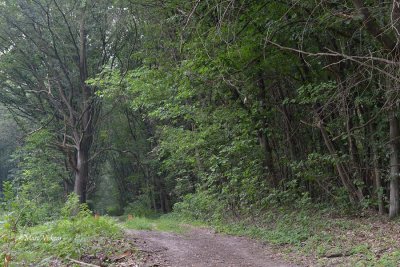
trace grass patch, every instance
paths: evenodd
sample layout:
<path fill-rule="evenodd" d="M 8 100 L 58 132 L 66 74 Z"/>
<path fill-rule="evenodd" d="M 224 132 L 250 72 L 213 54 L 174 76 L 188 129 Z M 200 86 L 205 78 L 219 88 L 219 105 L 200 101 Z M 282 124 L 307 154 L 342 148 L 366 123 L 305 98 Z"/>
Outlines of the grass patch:
<path fill-rule="evenodd" d="M 183 233 L 188 230 L 188 225 L 183 222 L 176 219 L 175 217 L 166 215 L 162 215 L 160 216 L 154 216 L 149 218 L 147 217 L 135 217 L 130 220 L 126 218 L 124 220 L 124 226 L 129 229 L 143 230 L 158 231 L 168 232 Z"/>
<path fill-rule="evenodd" d="M 82 217 L 84 218 L 66 219 L 49 222 L 33 227 L 29 227 L 21 228 L 16 232 L 3 228 L 1 234 L 0 246 L 3 253 L 3 259 L 6 254 L 11 256 L 11 266 L 24 266 L 28 265 L 41 266 L 49 266 L 52 261 L 63 261 L 68 258 L 72 258 L 76 259 L 83 255 L 101 252 L 106 254 L 111 253 L 114 248 L 108 245 L 112 241 L 122 237 L 122 231 L 114 219 L 107 217 L 101 217 L 96 219 L 92 217 Z"/>

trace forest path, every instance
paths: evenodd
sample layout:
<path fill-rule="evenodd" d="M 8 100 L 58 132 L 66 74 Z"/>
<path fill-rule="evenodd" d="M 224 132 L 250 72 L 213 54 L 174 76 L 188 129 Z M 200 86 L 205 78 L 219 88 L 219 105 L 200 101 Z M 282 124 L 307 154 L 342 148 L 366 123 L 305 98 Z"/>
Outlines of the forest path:
<path fill-rule="evenodd" d="M 229 236 L 215 233 L 211 230 L 203 228 L 198 228 L 190 227 L 190 229 L 184 233 L 180 234 L 170 232 L 166 232 L 143 230 L 126 230 L 127 235 L 142 253 L 143 259 L 140 267 L 146 266 L 197 267 L 262 267 L 281 267 L 296 266 L 290 264 L 284 263 L 279 257 L 266 246 L 256 241 L 242 237 Z"/>

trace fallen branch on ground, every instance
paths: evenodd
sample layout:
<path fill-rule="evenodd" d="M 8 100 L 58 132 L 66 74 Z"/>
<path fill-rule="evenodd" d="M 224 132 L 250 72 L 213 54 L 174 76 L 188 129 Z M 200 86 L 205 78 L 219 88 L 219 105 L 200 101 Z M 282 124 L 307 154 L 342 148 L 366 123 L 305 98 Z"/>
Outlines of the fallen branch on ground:
<path fill-rule="evenodd" d="M 95 265 L 93 264 L 87 263 L 80 261 L 69 258 L 66 258 L 70 261 L 84 266 L 95 267 L 100 267 L 99 265 Z"/>

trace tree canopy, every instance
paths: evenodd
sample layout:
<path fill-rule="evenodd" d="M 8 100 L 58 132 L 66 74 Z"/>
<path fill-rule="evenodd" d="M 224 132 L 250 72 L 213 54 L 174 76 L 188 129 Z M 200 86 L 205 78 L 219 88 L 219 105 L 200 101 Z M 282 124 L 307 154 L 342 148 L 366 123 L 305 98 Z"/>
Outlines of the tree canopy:
<path fill-rule="evenodd" d="M 174 208 L 192 212 L 194 216 L 224 216 L 255 215 L 275 206 L 318 205 L 358 211 L 371 209 L 395 219 L 399 213 L 399 110 L 398 65 L 400 4 L 396 1 L 379 2 L 355 0 L 351 1 L 293 1 L 215 0 L 197 1 L 109 1 L 3 0 L 0 4 L 0 77 L 0 124 L 3 129 L 0 138 L 0 179 L 9 180 L 20 194 L 48 196 L 37 200 L 44 203 L 54 199 L 62 200 L 73 191 L 94 210 L 105 213 L 120 214 L 128 210 L 145 213 L 151 211 L 168 212 Z M 19 142 L 7 142 L 20 133 Z M 5 118 L 2 114 L 5 108 L 11 112 Z"/>

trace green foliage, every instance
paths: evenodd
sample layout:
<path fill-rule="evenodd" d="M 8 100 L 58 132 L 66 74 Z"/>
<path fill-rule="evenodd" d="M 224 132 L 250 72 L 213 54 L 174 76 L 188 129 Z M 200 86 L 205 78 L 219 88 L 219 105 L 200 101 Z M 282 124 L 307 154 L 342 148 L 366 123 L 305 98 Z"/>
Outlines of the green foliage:
<path fill-rule="evenodd" d="M 15 121 L 7 109 L 0 103 L 0 127 L 1 131 L 0 136 L 0 182 L 5 181 L 9 175 L 10 170 L 11 170 L 15 167 L 11 159 L 11 156 L 14 152 L 17 146 L 17 140 L 20 136 L 20 132 Z"/>
<path fill-rule="evenodd" d="M 295 176 L 300 179 L 304 179 L 310 181 L 318 179 L 322 179 L 330 173 L 332 165 L 336 164 L 336 159 L 331 155 L 322 155 L 318 153 L 310 153 L 305 160 L 303 160 L 296 162 L 291 162 L 290 166 Z"/>
<path fill-rule="evenodd" d="M 184 217 L 184 218 L 188 218 L 196 220 L 200 220 L 211 221 L 213 220 L 215 216 L 220 216 L 223 208 L 219 202 L 214 198 L 204 192 L 200 192 L 195 194 L 188 194 L 184 196 L 183 201 L 179 202 L 174 205 L 174 212 Z"/>
<path fill-rule="evenodd" d="M 74 162 L 79 149 L 88 147 L 89 165 L 88 201 L 92 209 L 103 214 L 132 214 L 139 217 L 128 224 L 141 229 L 155 229 L 154 222 L 141 218 L 174 209 L 181 217 L 212 222 L 222 231 L 244 233 L 278 244 L 298 245 L 308 241 L 329 240 L 333 235 L 317 234 L 322 218 L 319 213 L 315 222 L 305 210 L 319 209 L 344 214 L 356 210 L 363 214 L 389 198 L 389 167 L 388 134 L 387 111 L 399 116 L 394 86 L 397 72 L 387 48 L 393 46 L 381 42 L 397 34 L 385 24 L 390 2 L 383 3 L 377 8 L 367 1 L 365 10 L 371 10 L 371 21 L 387 31 L 377 38 L 371 27 L 361 27 L 363 18 L 349 2 L 332 0 L 315 6 L 314 1 L 238 1 L 197 2 L 194 7 L 190 1 L 151 1 L 132 4 L 128 1 L 103 1 L 87 6 L 85 20 L 79 17 L 86 2 L 76 5 L 71 1 L 28 1 L 22 4 L 7 0 L 0 7 L 0 38 L 5 42 L 0 52 L 0 100 L 15 111 L 16 117 L 32 117 L 41 130 L 32 132 L 14 154 L 15 169 L 3 187 L 3 208 L 7 211 L 8 229 L 26 225 L 36 225 L 61 214 L 65 220 L 77 223 L 89 219 L 89 207 L 80 205 L 76 195 L 70 195 L 65 205 L 62 198 L 70 192 L 77 166 Z M 14 132 L 9 129 L 0 134 L 0 149 L 15 150 L 4 145 Z M 260 225 L 237 224 L 243 217 L 260 220 Z M 4 180 L 10 165 L 0 165 L 0 179 Z M 88 34 L 85 42 L 75 40 L 77 32 Z M 364 254 L 365 247 L 355 247 L 351 253 Z M 319 244 L 315 250 L 322 254 L 330 250 Z M 378 173 L 381 184 L 378 189 L 376 180 Z M 85 22 L 85 30 L 81 30 L 80 22 Z M 270 213 L 279 210 L 278 216 Z"/>
<path fill-rule="evenodd" d="M 11 202 L 12 202 L 15 196 L 14 189 L 13 191 L 13 186 L 11 181 L 3 181 L 2 191 L 3 195 L 2 204 L 2 208 L 5 210 L 10 210 L 11 206 Z"/>
<path fill-rule="evenodd" d="M 13 262 L 23 265 L 48 266 L 49 262 L 56 259 L 63 259 L 67 257 L 74 258 L 84 254 L 96 253 L 103 246 L 115 239 L 121 237 L 121 229 L 112 218 L 102 217 L 96 219 L 92 216 L 82 216 L 73 220 L 64 219 L 45 223 L 39 226 L 24 228 L 14 235 L 13 240 L 6 240 L 3 227 L 2 232 L 2 239 L 0 242 L 1 250 L 10 254 Z"/>
<path fill-rule="evenodd" d="M 29 136 L 26 140 L 25 144 L 15 152 L 14 159 L 17 163 L 18 168 L 13 175 L 13 180 L 5 184 L 4 193 L 3 206 L 6 205 L 5 209 L 14 213 L 14 221 L 19 225 L 33 225 L 50 220 L 58 216 L 63 202 L 62 196 L 63 192 L 62 183 L 68 176 L 67 172 L 61 163 L 64 156 L 51 146 L 53 137 L 48 131 L 42 130 Z"/>
<path fill-rule="evenodd" d="M 61 210 L 61 215 L 65 218 L 67 219 L 78 218 L 78 219 L 86 217 L 90 217 L 92 214 L 88 207 L 87 203 L 80 203 L 79 198 L 79 196 L 74 193 L 72 193 L 68 196 L 67 200 Z"/>
<path fill-rule="evenodd" d="M 372 265 L 379 266 L 388 266 L 392 267 L 397 266 L 400 260 L 400 251 L 395 251 L 392 253 L 386 253 L 375 263 L 370 263 L 366 261 L 362 262 L 360 262 L 360 264 L 364 264 L 367 266 L 374 266 Z"/>
<path fill-rule="evenodd" d="M 249 3 L 244 10 L 237 10 L 233 7 L 226 7 L 227 16 L 217 25 L 213 23 L 213 9 L 201 4 L 198 10 L 207 10 L 205 17 L 196 23 L 185 25 L 190 33 L 182 35 L 179 53 L 175 49 L 177 44 L 169 39 L 176 33 L 165 36 L 165 29 L 150 24 L 142 26 L 146 36 L 141 43 L 140 51 L 134 55 L 142 61 L 136 68 L 123 73 L 118 70 L 107 69 L 99 76 L 90 80 L 89 84 L 100 87 L 99 95 L 109 101 L 121 101 L 147 124 L 140 127 L 152 128 L 151 138 L 152 148 L 147 150 L 138 147 L 138 151 L 149 151 L 148 158 L 140 160 L 141 164 L 155 169 L 156 175 L 151 175 L 153 181 L 150 185 L 145 175 L 131 175 L 142 182 L 136 183 L 142 190 L 136 193 L 136 199 L 131 210 L 141 214 L 150 207 L 157 209 L 160 205 L 156 192 L 169 192 L 168 205 L 180 201 L 184 203 L 198 202 L 199 214 L 211 217 L 201 203 L 210 197 L 231 215 L 246 213 L 257 214 L 266 208 L 278 204 L 306 206 L 312 201 L 311 197 L 333 202 L 320 185 L 327 184 L 328 191 L 335 192 L 337 186 L 335 166 L 338 162 L 347 163 L 350 157 L 345 149 L 339 151 L 338 156 L 327 150 L 316 129 L 305 129 L 299 121 L 308 121 L 316 106 L 331 105 L 341 99 L 338 90 L 341 85 L 329 78 L 318 59 L 307 61 L 307 67 L 313 70 L 305 80 L 302 59 L 263 44 L 265 36 L 285 25 L 277 14 L 285 15 L 285 4 L 267 4 Z M 328 133 L 340 135 L 340 147 L 347 147 L 347 135 L 338 130 L 344 123 L 337 117 L 326 122 Z M 289 28 L 284 36 L 272 37 L 273 41 L 286 43 L 290 46 L 302 39 L 294 26 Z M 290 10 L 290 18 L 296 26 L 296 18 L 304 15 L 301 4 L 298 9 Z M 164 17 L 166 27 L 177 28 L 167 13 L 160 11 L 160 19 Z M 260 146 L 260 134 L 264 134 L 269 146 L 266 150 Z M 164 39 L 165 48 L 156 48 L 154 37 Z M 326 23 L 324 12 L 318 14 L 321 23 Z M 365 98 L 355 93 L 354 97 L 363 103 Z M 273 175 L 279 184 L 270 184 Z M 124 137 L 113 137 L 117 143 Z M 358 173 L 353 173 L 352 178 L 356 181 Z M 310 50 L 316 46 L 310 42 Z M 177 52 L 171 56 L 168 51 Z M 251 23 L 245 23 L 251 17 Z M 318 193 L 312 193 L 317 187 Z"/>
<path fill-rule="evenodd" d="M 214 227 L 220 232 L 238 235 L 244 235 L 263 240 L 269 243 L 279 245 L 289 244 L 294 245 L 298 245 L 310 238 L 316 234 L 315 229 L 320 222 L 311 222 L 308 212 L 296 212 L 296 214 L 289 212 L 286 214 L 281 213 L 278 215 L 273 215 L 269 213 L 264 220 L 259 223 L 261 225 L 255 226 L 248 223 L 250 222 L 238 223 L 230 223 L 218 222 L 214 223 Z"/>
<path fill-rule="evenodd" d="M 3 194 L 4 196 L 2 202 L 3 211 L 7 212 L 5 213 L 5 218 L 6 224 L 10 226 L 8 228 L 16 230 L 20 226 L 30 225 L 35 225 L 52 219 L 57 216 L 58 212 L 50 203 L 42 203 L 37 201 L 37 199 L 29 199 L 29 197 L 23 190 L 20 194 L 16 195 L 12 183 L 6 180 L 3 185 Z"/>
<path fill-rule="evenodd" d="M 324 82 L 317 84 L 310 84 L 301 86 L 298 90 L 298 100 L 295 101 L 299 103 L 300 104 L 310 104 L 323 103 L 327 101 L 334 95 L 334 91 L 337 87 L 337 86 L 334 82 L 330 81 L 328 82 Z"/>
<path fill-rule="evenodd" d="M 299 188 L 297 180 L 293 180 L 287 184 L 287 188 L 284 190 L 271 190 L 266 197 L 262 199 L 262 203 L 264 204 L 266 208 L 274 208 L 278 207 L 283 206 L 302 209 L 306 209 L 311 207 L 311 199 L 308 193 L 304 191 L 301 187 Z"/>

